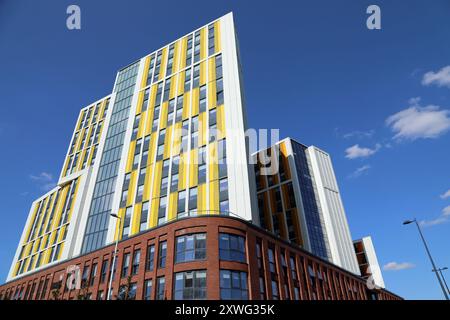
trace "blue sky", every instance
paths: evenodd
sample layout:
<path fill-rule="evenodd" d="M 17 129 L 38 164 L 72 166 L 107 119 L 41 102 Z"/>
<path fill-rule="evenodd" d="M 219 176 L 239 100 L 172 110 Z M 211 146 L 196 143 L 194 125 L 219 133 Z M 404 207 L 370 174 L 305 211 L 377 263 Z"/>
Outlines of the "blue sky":
<path fill-rule="evenodd" d="M 54 183 L 59 174 L 79 109 L 111 92 L 116 70 L 192 30 L 230 11 L 234 12 L 240 42 L 249 125 L 255 128 L 280 128 L 282 137 L 289 136 L 309 145 L 314 144 L 332 155 L 353 238 L 372 235 L 381 265 L 389 264 L 396 270 L 383 271 L 387 288 L 405 298 L 438 299 L 442 296 L 415 229 L 411 226 L 401 226 L 404 219 L 413 217 L 429 222 L 424 231 L 439 266 L 450 266 L 448 247 L 450 232 L 444 209 L 450 205 L 450 197 L 441 197 L 450 187 L 450 133 L 450 70 L 444 68 L 450 65 L 450 3 L 444 0 L 424 1 L 257 1 L 184 1 L 159 3 L 155 1 L 0 1 L 0 146 L 2 151 L 0 189 L 0 278 L 6 276 L 32 201 Z M 66 9 L 71 3 L 81 6 L 82 28 L 79 32 L 66 29 Z M 366 29 L 366 9 L 372 3 L 381 7 L 382 30 Z"/>

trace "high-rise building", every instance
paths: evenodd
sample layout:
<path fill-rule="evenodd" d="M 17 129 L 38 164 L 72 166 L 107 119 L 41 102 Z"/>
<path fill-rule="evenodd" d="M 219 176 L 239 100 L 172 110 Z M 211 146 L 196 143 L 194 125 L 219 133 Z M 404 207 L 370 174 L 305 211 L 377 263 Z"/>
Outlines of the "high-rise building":
<path fill-rule="evenodd" d="M 369 280 L 373 285 L 381 288 L 385 288 L 385 285 L 381 270 L 373 243 L 372 238 L 369 236 L 354 241 L 354 245 L 361 274 L 362 278 Z"/>
<path fill-rule="evenodd" d="M 230 13 L 168 44 L 120 70 L 117 75 L 112 94 L 82 109 L 77 120 L 57 187 L 33 203 L 7 280 L 55 263 L 101 248 L 117 239 L 124 239 L 151 228 L 188 215 L 210 213 L 233 214 L 247 220 L 252 220 L 255 209 L 253 174 L 248 163 L 248 149 L 244 137 L 246 126 L 245 112 L 241 91 L 239 55 L 232 14 Z M 110 217 L 111 213 L 118 214 L 119 220 Z"/>
<path fill-rule="evenodd" d="M 246 135 L 246 114 L 242 96 L 239 54 L 233 16 L 229 13 L 134 62 L 118 72 L 111 94 L 83 108 L 79 114 L 56 187 L 33 202 L 6 283 L 0 286 L 0 299 L 109 299 L 324 299 L 400 299 L 386 290 L 366 288 L 366 281 L 351 266 L 351 251 L 347 247 L 350 236 L 330 161 L 315 148 L 308 148 L 289 139 L 279 142 L 281 151 L 279 171 L 266 176 L 262 167 L 252 165 Z"/>
<path fill-rule="evenodd" d="M 356 274 L 360 274 L 354 250 L 351 236 L 330 157 L 327 153 L 313 146 L 308 147 L 289 138 L 280 141 L 270 148 L 255 153 L 253 157 L 255 164 L 255 173 L 260 226 L 287 240 L 296 243 L 314 254 Z"/>

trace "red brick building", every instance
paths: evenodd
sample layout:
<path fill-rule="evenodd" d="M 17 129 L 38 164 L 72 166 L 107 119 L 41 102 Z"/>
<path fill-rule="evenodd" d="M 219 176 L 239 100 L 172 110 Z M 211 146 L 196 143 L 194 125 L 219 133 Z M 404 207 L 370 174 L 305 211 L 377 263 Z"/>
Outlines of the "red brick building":
<path fill-rule="evenodd" d="M 368 288 L 364 279 L 316 257 L 296 246 L 284 241 L 248 222 L 233 217 L 203 215 L 174 221 L 119 242 L 117 261 L 112 283 L 112 299 L 122 298 L 147 299 L 245 299 L 340 300 L 397 300 L 402 298 L 388 291 Z M 79 299 L 83 298 L 105 300 L 109 282 L 111 259 L 115 247 L 111 245 L 20 278 L 0 286 L 0 299 L 41 300 L 56 299 Z M 78 270 L 79 278 L 74 276 L 77 272 L 68 270 Z"/>

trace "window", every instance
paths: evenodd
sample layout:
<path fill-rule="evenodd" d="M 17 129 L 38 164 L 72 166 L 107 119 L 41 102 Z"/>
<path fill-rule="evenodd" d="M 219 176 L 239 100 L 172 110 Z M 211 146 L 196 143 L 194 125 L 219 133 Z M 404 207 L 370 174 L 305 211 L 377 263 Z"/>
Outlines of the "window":
<path fill-rule="evenodd" d="M 219 233 L 219 255 L 221 260 L 236 261 L 246 263 L 245 246 L 245 241 L 244 237 L 231 234 L 223 233 Z"/>
<path fill-rule="evenodd" d="M 177 300 L 205 299 L 206 299 L 206 270 L 198 270 L 196 271 L 181 272 L 175 274 L 174 299 Z"/>
<path fill-rule="evenodd" d="M 136 297 L 137 284 L 135 283 L 130 283 L 130 285 L 128 289 L 126 285 L 121 286 L 120 285 L 117 299 L 120 300 L 134 300 Z"/>
<path fill-rule="evenodd" d="M 211 56 L 215 51 L 215 45 L 214 30 L 215 32 L 214 24 L 212 24 L 208 26 L 208 55 Z"/>
<path fill-rule="evenodd" d="M 167 243 L 168 242 L 164 241 L 160 243 L 159 248 L 159 260 L 158 264 L 159 268 L 164 268 L 166 265 L 167 244 Z"/>
<path fill-rule="evenodd" d="M 122 191 L 121 200 L 121 207 L 124 207 L 126 205 L 128 193 L 128 190 L 124 190 Z"/>
<path fill-rule="evenodd" d="M 152 280 L 146 280 L 144 284 L 144 300 L 149 300 L 151 299 L 152 285 Z"/>
<path fill-rule="evenodd" d="M 197 207 L 197 187 L 194 187 L 189 189 L 189 210 L 195 210 Z"/>
<path fill-rule="evenodd" d="M 134 251 L 133 261 L 132 268 L 132 272 L 131 270 L 132 275 L 136 275 L 138 272 L 140 262 L 140 258 L 141 252 L 139 249 Z"/>
<path fill-rule="evenodd" d="M 147 253 L 146 266 L 146 270 L 149 271 L 153 271 L 154 265 L 155 245 L 149 245 L 147 248 Z"/>
<path fill-rule="evenodd" d="M 220 298 L 226 300 L 248 300 L 247 276 L 247 272 L 243 272 L 227 270 L 220 270 Z"/>
<path fill-rule="evenodd" d="M 97 268 L 98 268 L 96 263 L 92 265 L 90 281 L 90 286 L 93 286 L 95 281 L 95 279 L 97 275 Z"/>
<path fill-rule="evenodd" d="M 228 183 L 227 178 L 222 178 L 224 179 L 219 180 L 219 197 L 220 201 L 227 200 L 228 200 Z"/>
<path fill-rule="evenodd" d="M 273 280 L 271 281 L 272 289 L 272 299 L 275 300 L 279 300 L 279 292 L 278 285 L 277 281 Z"/>
<path fill-rule="evenodd" d="M 206 164 L 202 164 L 198 166 L 198 184 L 201 184 L 206 182 Z"/>
<path fill-rule="evenodd" d="M 140 220 L 140 224 L 139 231 L 145 230 L 147 227 L 147 223 L 149 207 L 149 202 L 147 201 L 142 203 L 141 215 Z"/>
<path fill-rule="evenodd" d="M 129 253 L 125 253 L 124 256 L 123 260 L 122 265 L 121 277 L 123 278 L 127 276 L 128 276 L 128 272 L 130 263 L 130 255 Z"/>
<path fill-rule="evenodd" d="M 176 255 L 175 259 L 176 263 L 198 260 L 206 259 L 206 233 L 197 233 L 199 234 L 194 234 L 176 237 Z"/>
<path fill-rule="evenodd" d="M 269 267 L 270 272 L 275 273 L 275 263 L 274 250 L 271 248 L 269 248 L 268 251 Z"/>
<path fill-rule="evenodd" d="M 295 259 L 292 255 L 290 258 L 290 262 L 291 274 L 293 280 L 297 280 L 297 271 L 296 266 Z"/>
<path fill-rule="evenodd" d="M 216 97 L 217 105 L 219 106 L 223 104 L 224 103 L 223 88 L 223 79 L 221 78 L 216 80 Z"/>
<path fill-rule="evenodd" d="M 202 85 L 201 87 L 200 85 L 199 103 L 199 112 L 201 113 L 206 111 L 206 85 Z"/>
<path fill-rule="evenodd" d="M 126 210 L 124 220 L 123 230 L 122 239 L 124 239 L 128 238 L 130 231 L 130 225 L 132 213 L 132 207 L 127 207 Z"/>
<path fill-rule="evenodd" d="M 157 280 L 157 285 L 156 300 L 164 300 L 165 298 L 165 278 L 163 277 L 158 277 Z"/>
<path fill-rule="evenodd" d="M 81 282 L 81 287 L 84 288 L 88 285 L 89 271 L 89 266 L 84 266 Z"/>
<path fill-rule="evenodd" d="M 262 252 L 261 243 L 259 239 L 256 243 L 256 253 L 257 257 L 258 269 L 263 270 L 264 267 L 262 257 Z"/>
<path fill-rule="evenodd" d="M 102 262 L 100 283 L 104 283 L 106 280 L 107 273 L 108 269 L 108 260 L 106 260 Z"/>
<path fill-rule="evenodd" d="M 158 214 L 158 225 L 162 224 L 166 222 L 166 214 L 167 200 L 167 196 L 164 196 L 160 198 L 160 200 Z"/>
<path fill-rule="evenodd" d="M 143 201 L 142 200 L 144 189 L 144 184 L 137 186 L 136 201 L 136 203 Z"/>
<path fill-rule="evenodd" d="M 178 186 L 179 176 L 178 174 L 173 174 L 171 177 L 171 183 L 170 192 L 174 192 L 176 191 Z"/>
<path fill-rule="evenodd" d="M 260 298 L 262 300 L 266 300 L 265 291 L 266 291 L 265 288 L 265 282 L 264 277 L 259 277 L 259 282 Z"/>
<path fill-rule="evenodd" d="M 186 200 L 186 192 L 185 190 L 181 190 L 178 194 L 178 201 L 177 208 L 178 218 L 185 216 L 186 214 L 185 204 Z"/>
<path fill-rule="evenodd" d="M 168 177 L 166 176 L 167 177 L 162 177 L 161 182 L 160 194 L 162 195 L 166 195 L 167 194 L 168 184 Z"/>

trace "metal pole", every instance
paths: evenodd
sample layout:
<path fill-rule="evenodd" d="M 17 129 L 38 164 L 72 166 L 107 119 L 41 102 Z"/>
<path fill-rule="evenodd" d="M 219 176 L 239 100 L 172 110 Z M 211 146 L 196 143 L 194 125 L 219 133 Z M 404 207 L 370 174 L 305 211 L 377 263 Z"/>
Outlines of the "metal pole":
<path fill-rule="evenodd" d="M 112 282 L 114 274 L 114 270 L 116 261 L 117 249 L 118 247 L 119 237 L 119 235 L 116 240 L 113 258 L 110 271 L 110 276 L 107 295 L 107 300 L 111 300 L 111 296 L 112 294 L 111 290 Z M 119 233 L 118 235 L 120 234 L 121 224 L 122 219 L 118 216 L 115 216 L 115 218 L 119 220 Z"/>
<path fill-rule="evenodd" d="M 441 268 L 440 267 L 439 272 L 444 283 L 448 293 L 450 293 L 450 291 L 447 284 L 444 276 L 442 272 L 444 270 Z"/>
<path fill-rule="evenodd" d="M 432 266 L 440 285 L 443 292 L 446 300 L 449 300 L 449 297 L 445 289 L 441 279 L 439 275 L 439 273 L 436 267 L 433 259 L 430 252 L 424 237 L 422 233 L 421 229 L 416 219 L 412 220 L 414 221 L 417 227 L 422 240 L 429 258 L 431 262 Z"/>

